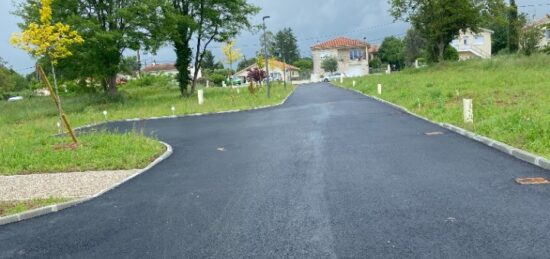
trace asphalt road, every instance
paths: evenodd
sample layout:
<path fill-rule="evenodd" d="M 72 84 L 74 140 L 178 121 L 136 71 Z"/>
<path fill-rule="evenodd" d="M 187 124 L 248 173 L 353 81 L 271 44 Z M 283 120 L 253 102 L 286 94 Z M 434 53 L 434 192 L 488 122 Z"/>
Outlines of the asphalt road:
<path fill-rule="evenodd" d="M 304 258 L 480 258 L 549 258 L 550 252 L 550 186 L 519 186 L 513 182 L 516 177 L 550 176 L 548 172 L 411 116 L 359 94 L 323 84 L 301 86 L 287 103 L 279 107 L 240 113 L 148 121 L 137 123 L 118 123 L 110 126 L 124 130 L 139 126 L 172 145 L 175 151 L 173 156 L 153 169 L 95 200 L 67 210 L 15 224 L 0 227 L 0 258 Z M 430 131 L 443 131 L 445 135 L 425 136 Z"/>

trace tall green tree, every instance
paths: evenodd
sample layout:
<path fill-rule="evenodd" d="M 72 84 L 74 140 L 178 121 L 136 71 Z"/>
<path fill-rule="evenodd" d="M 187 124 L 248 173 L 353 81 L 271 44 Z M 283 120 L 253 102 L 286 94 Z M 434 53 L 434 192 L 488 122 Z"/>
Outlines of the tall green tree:
<path fill-rule="evenodd" d="M 274 40 L 275 47 L 274 51 L 275 56 L 281 60 L 287 62 L 285 63 L 291 64 L 300 59 L 300 55 L 297 43 L 297 40 L 291 28 L 284 28 L 276 33 Z"/>
<path fill-rule="evenodd" d="M 392 36 L 390 37 L 386 37 L 380 47 L 378 54 L 382 62 L 387 63 L 398 69 L 403 69 L 405 62 L 405 55 L 404 53 L 405 47 L 402 40 L 396 37 Z"/>
<path fill-rule="evenodd" d="M 494 32 L 492 36 L 492 50 L 493 54 L 498 53 L 507 48 L 508 38 L 508 7 L 504 0 L 483 0 L 478 3 L 480 8 L 481 19 L 480 26 L 491 30 Z"/>
<path fill-rule="evenodd" d="M 275 36 L 272 31 L 267 30 L 260 38 L 260 45 L 261 49 L 256 52 L 257 56 L 258 56 L 264 55 L 264 51 L 267 47 L 268 54 L 270 57 L 277 56 L 277 45 L 275 40 Z"/>
<path fill-rule="evenodd" d="M 520 18 L 519 17 L 518 8 L 514 0 L 510 0 L 510 4 L 508 12 L 508 39 L 507 46 L 510 53 L 516 53 L 519 48 L 519 41 L 521 26 Z"/>
<path fill-rule="evenodd" d="M 414 64 L 416 60 L 424 56 L 426 41 L 414 28 L 410 28 L 407 33 L 403 41 L 404 45 L 404 50 L 405 62 L 408 66 Z"/>
<path fill-rule="evenodd" d="M 390 12 L 395 19 L 410 22 L 413 26 L 427 41 L 427 50 L 431 61 L 443 61 L 445 48 L 459 33 L 462 30 L 471 29 L 473 32 L 478 30 L 480 19 L 479 9 L 476 3 L 472 0 L 390 0 L 391 7 Z"/>
<path fill-rule="evenodd" d="M 106 91 L 113 95 L 117 94 L 116 76 L 120 69 L 120 65 L 123 61 L 123 53 L 127 50 L 136 50 L 143 48 L 153 52 L 160 47 L 161 42 L 150 33 L 154 27 L 158 26 L 160 0 L 64 0 L 52 2 L 53 15 L 53 22 L 61 22 L 69 25 L 79 33 L 86 41 L 82 44 L 71 48 L 72 56 L 59 62 L 59 70 L 63 70 L 62 74 L 70 79 L 95 78 L 102 82 Z M 40 0 L 26 0 L 19 5 L 17 13 L 24 21 L 20 26 L 25 29 L 31 22 L 37 22 L 40 18 L 36 7 Z"/>
<path fill-rule="evenodd" d="M 206 70 L 210 70 L 215 69 L 215 58 L 213 54 L 210 50 L 206 50 L 204 53 L 204 57 L 202 63 L 201 62 L 201 67 Z"/>
<path fill-rule="evenodd" d="M 187 95 L 194 92 L 197 84 L 198 73 L 201 69 L 206 50 L 212 42 L 226 42 L 228 39 L 233 38 L 242 30 L 251 28 L 250 18 L 259 11 L 259 8 L 247 2 L 247 0 L 164 0 L 170 3 L 169 8 L 164 9 L 164 14 L 167 18 L 167 25 L 165 31 L 165 35 L 170 35 L 170 40 L 175 46 L 177 59 L 176 66 L 179 72 L 179 83 L 182 95 Z M 189 76 L 188 67 L 195 67 L 193 75 Z M 187 89 L 190 82 L 191 88 Z"/>

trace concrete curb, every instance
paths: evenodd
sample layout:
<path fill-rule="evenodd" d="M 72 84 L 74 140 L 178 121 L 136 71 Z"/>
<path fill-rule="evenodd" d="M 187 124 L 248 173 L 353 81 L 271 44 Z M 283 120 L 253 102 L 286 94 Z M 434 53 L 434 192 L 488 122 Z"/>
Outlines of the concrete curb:
<path fill-rule="evenodd" d="M 137 118 L 118 120 L 108 121 L 92 124 L 81 126 L 74 129 L 76 131 L 95 127 L 111 123 L 124 122 L 131 122 L 144 121 L 166 119 L 171 119 L 191 117 L 205 116 L 210 115 L 227 114 L 241 112 L 258 110 L 276 107 L 280 106 L 286 103 L 286 102 L 293 94 L 296 89 L 300 85 L 295 85 L 295 89 L 279 103 L 271 105 L 266 105 L 250 108 L 230 110 L 217 112 L 213 112 L 199 113 L 189 114 L 170 116 L 165 116 L 142 118 Z M 62 135 L 67 133 L 62 133 Z"/>
<path fill-rule="evenodd" d="M 65 209 L 78 205 L 91 200 L 100 196 L 116 188 L 138 176 L 146 172 L 158 164 L 170 157 L 173 153 L 173 148 L 168 144 L 164 142 L 160 141 L 159 142 L 166 146 L 166 151 L 159 157 L 152 162 L 148 166 L 120 182 L 90 197 L 83 198 L 70 201 L 65 203 L 57 204 L 31 210 L 18 214 L 2 217 L 0 217 L 0 226 L 18 222 L 52 213 L 58 212 Z"/>
<path fill-rule="evenodd" d="M 406 108 L 374 96 L 368 95 L 360 91 L 353 89 L 349 89 L 336 85 L 334 86 L 353 91 L 380 102 L 384 103 L 404 112 L 415 117 L 444 128 L 448 130 L 468 138 L 484 144 L 495 149 L 521 160 L 547 170 L 550 170 L 550 160 L 523 150 L 519 149 L 498 141 L 472 132 L 467 130 L 447 123 L 439 123 L 414 113 Z"/>

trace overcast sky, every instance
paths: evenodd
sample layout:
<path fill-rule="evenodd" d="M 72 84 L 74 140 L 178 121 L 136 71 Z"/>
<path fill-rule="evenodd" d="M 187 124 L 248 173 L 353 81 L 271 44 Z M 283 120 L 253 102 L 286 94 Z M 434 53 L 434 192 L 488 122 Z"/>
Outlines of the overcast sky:
<path fill-rule="evenodd" d="M 248 0 L 263 9 L 253 20 L 256 24 L 261 23 L 261 18 L 265 15 L 272 16 L 267 22 L 268 29 L 275 32 L 285 27 L 289 27 L 293 29 L 297 37 L 302 56 L 310 56 L 309 47 L 318 42 L 326 41 L 339 36 L 345 36 L 360 39 L 366 38 L 369 43 L 380 43 L 384 37 L 393 35 L 402 37 L 409 25 L 401 22 L 393 23 L 393 19 L 388 15 L 388 0 Z M 20 30 L 17 26 L 18 18 L 10 14 L 13 9 L 12 0 L 0 0 L 0 22 L 2 26 L 0 33 L 0 56 L 19 72 L 24 74 L 33 71 L 27 68 L 32 66 L 34 62 L 26 53 L 10 46 L 8 41 L 12 33 Z M 517 0 L 520 10 L 538 19 L 550 12 L 550 0 Z M 244 32 L 237 39 L 237 47 L 248 57 L 253 57 L 259 48 L 259 34 Z M 149 55 L 143 59 L 150 64 L 154 59 L 160 63 L 173 62 L 175 58 L 172 47 L 165 47 L 158 52 L 156 56 Z M 214 43 L 211 49 L 218 58 L 222 58 L 219 45 Z"/>

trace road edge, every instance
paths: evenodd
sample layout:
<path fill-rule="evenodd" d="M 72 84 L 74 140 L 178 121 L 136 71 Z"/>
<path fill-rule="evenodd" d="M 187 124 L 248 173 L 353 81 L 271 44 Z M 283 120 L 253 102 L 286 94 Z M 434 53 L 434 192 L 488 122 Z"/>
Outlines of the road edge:
<path fill-rule="evenodd" d="M 489 138 L 448 123 L 442 123 L 433 121 L 425 117 L 412 112 L 406 108 L 391 102 L 382 99 L 378 97 L 366 94 L 358 90 L 344 87 L 330 83 L 332 86 L 356 92 L 367 97 L 391 106 L 408 114 L 420 119 L 439 126 L 457 134 L 483 144 L 513 157 L 541 168 L 543 169 L 550 170 L 550 160 L 524 150 L 520 149 L 514 147 L 496 140 Z"/>
<path fill-rule="evenodd" d="M 157 158 L 146 167 L 140 170 L 134 174 L 126 178 L 122 181 L 99 192 L 89 197 L 74 200 L 67 202 L 34 209 L 24 212 L 17 214 L 1 217 L 0 218 L 0 226 L 19 222 L 41 216 L 49 214 L 58 212 L 63 210 L 86 202 L 94 199 L 108 192 L 117 188 L 138 176 L 148 171 L 160 163 L 168 158 L 173 154 L 173 150 L 172 146 L 162 141 L 158 141 L 166 147 L 166 151 L 162 155 Z"/>
<path fill-rule="evenodd" d="M 269 105 L 265 105 L 249 108 L 238 109 L 222 111 L 213 112 L 197 113 L 177 115 L 140 118 L 125 119 L 108 121 L 97 123 L 84 125 L 76 128 L 73 130 L 77 131 L 91 128 L 96 127 L 103 125 L 112 123 L 127 122 L 134 122 L 155 120 L 168 119 L 172 119 L 192 117 L 196 117 L 212 115 L 226 114 L 242 112 L 250 111 L 259 110 L 281 106 L 285 104 L 289 98 L 293 95 L 296 90 L 300 85 L 294 85 L 295 88 L 280 102 L 275 104 Z M 63 133 L 59 135 L 66 134 L 67 133 Z"/>

